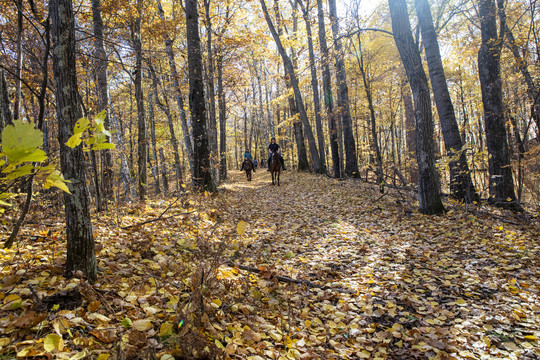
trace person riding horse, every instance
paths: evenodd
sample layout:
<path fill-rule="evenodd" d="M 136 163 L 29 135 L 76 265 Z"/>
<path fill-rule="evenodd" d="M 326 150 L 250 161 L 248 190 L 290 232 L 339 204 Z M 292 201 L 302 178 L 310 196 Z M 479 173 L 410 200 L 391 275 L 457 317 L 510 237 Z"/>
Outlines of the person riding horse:
<path fill-rule="evenodd" d="M 284 160 L 282 156 L 281 155 L 280 147 L 276 142 L 275 138 L 273 137 L 272 136 L 271 141 L 271 142 L 268 147 L 269 151 L 268 166 L 267 171 L 270 171 L 270 165 L 271 157 L 272 153 L 276 152 L 279 156 L 281 163 L 282 170 L 286 171 L 284 164 Z"/>
<path fill-rule="evenodd" d="M 251 167 L 252 167 L 253 172 L 255 172 L 255 168 L 253 165 L 253 159 L 249 149 L 250 148 L 246 148 L 245 151 L 244 156 L 244 160 L 242 163 L 241 171 L 245 170 L 244 169 L 245 163 L 246 161 L 250 161 L 252 165 Z"/>

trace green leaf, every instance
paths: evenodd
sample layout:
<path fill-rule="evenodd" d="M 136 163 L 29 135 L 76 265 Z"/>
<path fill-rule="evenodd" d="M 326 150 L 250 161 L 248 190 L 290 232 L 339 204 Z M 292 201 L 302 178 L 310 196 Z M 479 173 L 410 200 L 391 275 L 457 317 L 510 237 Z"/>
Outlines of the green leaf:
<path fill-rule="evenodd" d="M 125 317 L 121 322 L 121 325 L 125 328 L 131 328 L 133 324 L 131 319 L 129 317 Z"/>
<path fill-rule="evenodd" d="M 35 167 L 31 164 L 26 164 L 15 169 L 11 166 L 6 167 L 3 172 L 8 174 L 4 177 L 8 180 L 12 180 L 31 174 L 32 170 Z"/>
<path fill-rule="evenodd" d="M 97 121 L 104 123 L 105 118 L 107 117 L 107 113 L 106 110 L 104 110 L 97 114 L 95 118 L 96 122 L 99 122 Z"/>

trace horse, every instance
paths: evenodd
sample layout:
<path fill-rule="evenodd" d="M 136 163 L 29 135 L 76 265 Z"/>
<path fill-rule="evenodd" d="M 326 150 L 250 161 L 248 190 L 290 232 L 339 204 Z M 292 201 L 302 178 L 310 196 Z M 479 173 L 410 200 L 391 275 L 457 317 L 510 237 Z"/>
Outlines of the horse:
<path fill-rule="evenodd" d="M 280 182 L 281 162 L 280 157 L 278 153 L 276 152 L 272 152 L 269 166 L 272 177 L 272 185 L 275 185 L 275 181 L 277 180 L 277 185 L 280 186 Z"/>
<path fill-rule="evenodd" d="M 252 180 L 252 176 L 253 164 L 249 159 L 245 159 L 243 164 L 243 168 L 246 173 L 247 181 L 251 181 Z"/>

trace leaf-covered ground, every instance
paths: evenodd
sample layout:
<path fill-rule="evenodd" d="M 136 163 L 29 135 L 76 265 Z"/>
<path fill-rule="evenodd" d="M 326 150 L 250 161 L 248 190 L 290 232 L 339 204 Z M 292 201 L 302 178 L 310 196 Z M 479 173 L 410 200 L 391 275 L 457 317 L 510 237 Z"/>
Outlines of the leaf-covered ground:
<path fill-rule="evenodd" d="M 447 204 L 449 212 L 443 216 L 427 216 L 417 213 L 412 194 L 391 190 L 382 197 L 373 187 L 354 180 L 340 181 L 321 176 L 284 172 L 281 187 L 272 186 L 267 171 L 257 171 L 251 183 L 240 173 L 232 171 L 217 195 L 189 195 L 178 200 L 164 213 L 173 200 L 163 200 L 93 215 L 100 280 L 92 286 L 80 279 L 64 279 L 62 266 L 65 260 L 62 226 L 56 207 L 37 209 L 16 248 L 0 252 L 0 358 L 121 359 L 179 359 L 202 358 L 258 359 L 492 359 L 540 359 L 540 234 L 538 220 L 493 209 Z M 125 228 L 154 218 L 147 224 Z"/>

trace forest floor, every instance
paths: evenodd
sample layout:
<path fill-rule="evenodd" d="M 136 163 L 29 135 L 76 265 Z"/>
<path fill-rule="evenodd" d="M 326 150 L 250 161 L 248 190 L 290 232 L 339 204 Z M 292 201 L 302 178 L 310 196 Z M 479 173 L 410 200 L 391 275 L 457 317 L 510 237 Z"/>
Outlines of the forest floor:
<path fill-rule="evenodd" d="M 244 174 L 233 170 L 217 195 L 184 195 L 173 204 L 174 199 L 150 201 L 93 215 L 99 274 L 94 286 L 81 279 L 64 279 L 65 247 L 61 213 L 57 205 L 37 202 L 15 248 L 0 251 L 0 359 L 22 358 L 45 359 L 190 359 L 194 358 L 267 359 L 540 359 L 540 228 L 538 215 L 515 214 L 481 206 L 466 207 L 446 201 L 447 213 L 441 216 L 419 215 L 413 193 L 389 189 L 383 197 L 373 186 L 356 180 L 341 181 L 319 176 L 288 171 L 282 174 L 280 187 L 272 186 L 269 173 L 260 169 L 248 183 Z M 3 224 L 2 235 L 7 233 L 13 212 Z"/>

